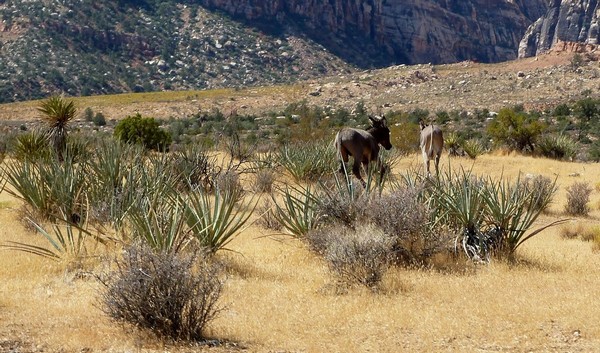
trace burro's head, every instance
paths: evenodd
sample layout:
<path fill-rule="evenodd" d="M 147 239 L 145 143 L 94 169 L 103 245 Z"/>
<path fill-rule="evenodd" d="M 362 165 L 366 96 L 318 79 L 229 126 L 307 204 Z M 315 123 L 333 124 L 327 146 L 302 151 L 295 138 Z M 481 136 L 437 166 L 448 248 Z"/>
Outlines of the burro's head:
<path fill-rule="evenodd" d="M 377 143 L 384 147 L 386 150 L 390 150 L 392 147 L 390 140 L 390 131 L 387 125 L 387 121 L 385 116 L 369 116 L 371 123 L 372 127 L 370 131 Z"/>

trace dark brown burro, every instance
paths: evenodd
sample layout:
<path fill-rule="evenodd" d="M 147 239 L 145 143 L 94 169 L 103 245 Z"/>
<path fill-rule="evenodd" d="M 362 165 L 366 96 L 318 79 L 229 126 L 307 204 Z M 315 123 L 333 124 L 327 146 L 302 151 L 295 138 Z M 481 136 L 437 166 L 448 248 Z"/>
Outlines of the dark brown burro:
<path fill-rule="evenodd" d="M 439 162 L 444 143 L 442 129 L 436 125 L 426 125 L 424 122 L 420 121 L 420 146 L 425 166 L 425 170 L 427 177 L 430 177 L 430 160 L 435 159 L 435 164 L 436 176 L 439 175 Z"/>
<path fill-rule="evenodd" d="M 354 158 L 352 170 L 354 175 L 365 185 L 365 183 L 361 176 L 360 172 L 361 162 L 367 171 L 370 162 L 376 161 L 383 177 L 385 167 L 380 162 L 378 158 L 380 148 L 379 145 L 383 146 L 386 150 L 390 150 L 392 146 L 390 142 L 390 133 L 385 116 L 379 117 L 369 116 L 372 126 L 366 130 L 346 127 L 341 129 L 336 135 L 334 143 L 339 155 L 341 162 L 340 172 L 344 172 L 345 165 L 348 161 L 349 154 Z"/>

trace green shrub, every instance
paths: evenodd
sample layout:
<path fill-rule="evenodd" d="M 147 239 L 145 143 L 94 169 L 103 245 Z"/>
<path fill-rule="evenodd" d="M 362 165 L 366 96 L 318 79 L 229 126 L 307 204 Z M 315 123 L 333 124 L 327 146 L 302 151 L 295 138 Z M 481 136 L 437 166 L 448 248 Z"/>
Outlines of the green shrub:
<path fill-rule="evenodd" d="M 494 141 L 499 146 L 504 145 L 514 150 L 526 152 L 532 152 L 536 141 L 539 136 L 544 130 L 545 126 L 534 117 L 528 115 L 518 109 L 505 108 L 500 110 L 497 116 L 487 127 L 487 133 Z"/>
<path fill-rule="evenodd" d="M 135 245 L 126 249 L 123 259 L 116 260 L 116 270 L 106 275 L 101 296 L 102 310 L 112 318 L 175 340 L 183 340 L 190 341 L 203 339 L 206 326 L 214 319 L 221 310 L 218 304 L 223 288 L 223 282 L 220 278 L 220 266 L 203 259 L 199 251 L 187 254 L 168 252 L 156 252 L 145 246 Z"/>
<path fill-rule="evenodd" d="M 96 113 L 92 120 L 93 124 L 97 126 L 105 126 L 106 124 L 106 119 L 104 115 L 101 112 L 97 112 L 99 113 Z"/>
<path fill-rule="evenodd" d="M 565 211 L 570 215 L 581 216 L 587 215 L 589 212 L 589 208 L 588 204 L 590 200 L 590 196 L 592 189 L 587 182 L 576 182 L 567 188 L 567 203 L 565 207 Z"/>
<path fill-rule="evenodd" d="M 167 151 L 171 142 L 171 137 L 170 133 L 160 128 L 158 122 L 153 118 L 148 117 L 144 118 L 138 113 L 134 116 L 129 116 L 119 122 L 115 127 L 114 134 L 117 139 L 123 142 L 130 143 L 138 143 L 144 146 L 145 148 L 160 151 Z"/>

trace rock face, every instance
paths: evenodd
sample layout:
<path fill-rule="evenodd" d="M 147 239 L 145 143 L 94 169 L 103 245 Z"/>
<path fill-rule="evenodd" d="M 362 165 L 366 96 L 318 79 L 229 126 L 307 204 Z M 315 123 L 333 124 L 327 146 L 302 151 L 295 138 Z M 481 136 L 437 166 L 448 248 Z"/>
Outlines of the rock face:
<path fill-rule="evenodd" d="M 341 56 L 359 50 L 370 52 L 375 56 L 380 55 L 383 64 L 398 63 L 443 63 L 470 60 L 485 62 L 503 61 L 516 58 L 519 43 L 529 25 L 547 12 L 547 0 L 504 0 L 500 1 L 480 0 L 332 0 L 328 1 L 306 0 L 199 0 L 204 6 L 220 9 L 234 16 L 249 21 L 271 24 L 283 28 L 291 23 L 302 26 L 303 31 L 312 30 L 311 35 Z"/>
<path fill-rule="evenodd" d="M 547 51 L 559 43 L 570 42 L 576 42 L 588 45 L 595 45 L 599 43 L 600 33 L 598 25 L 600 11 L 600 5 L 597 0 L 551 0 L 546 14 L 531 25 L 526 32 L 519 46 L 519 57 L 528 57 L 537 55 Z"/>

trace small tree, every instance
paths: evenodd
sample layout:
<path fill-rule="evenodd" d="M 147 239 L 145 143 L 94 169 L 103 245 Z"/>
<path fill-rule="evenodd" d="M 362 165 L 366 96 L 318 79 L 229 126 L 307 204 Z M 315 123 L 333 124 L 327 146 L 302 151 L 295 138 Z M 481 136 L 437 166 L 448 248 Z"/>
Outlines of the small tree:
<path fill-rule="evenodd" d="M 38 110 L 42 114 L 40 118 L 47 126 L 48 130 L 48 136 L 53 147 L 57 155 L 59 160 L 63 161 L 63 155 L 65 151 L 69 123 L 76 117 L 76 108 L 73 101 L 67 101 L 57 95 L 42 102 Z"/>
<path fill-rule="evenodd" d="M 530 117 L 525 113 L 515 109 L 505 108 L 498 113 L 497 118 L 489 124 L 487 131 L 488 135 L 499 145 L 505 145 L 512 149 L 519 151 L 533 151 L 536 140 L 545 129 L 543 123 Z"/>
<path fill-rule="evenodd" d="M 114 131 L 114 136 L 120 141 L 128 143 L 138 143 L 142 145 L 146 148 L 161 151 L 166 151 L 171 143 L 172 139 L 170 133 L 160 128 L 159 123 L 153 118 L 148 117 L 144 118 L 138 113 L 134 116 L 128 116 L 117 124 Z"/>

